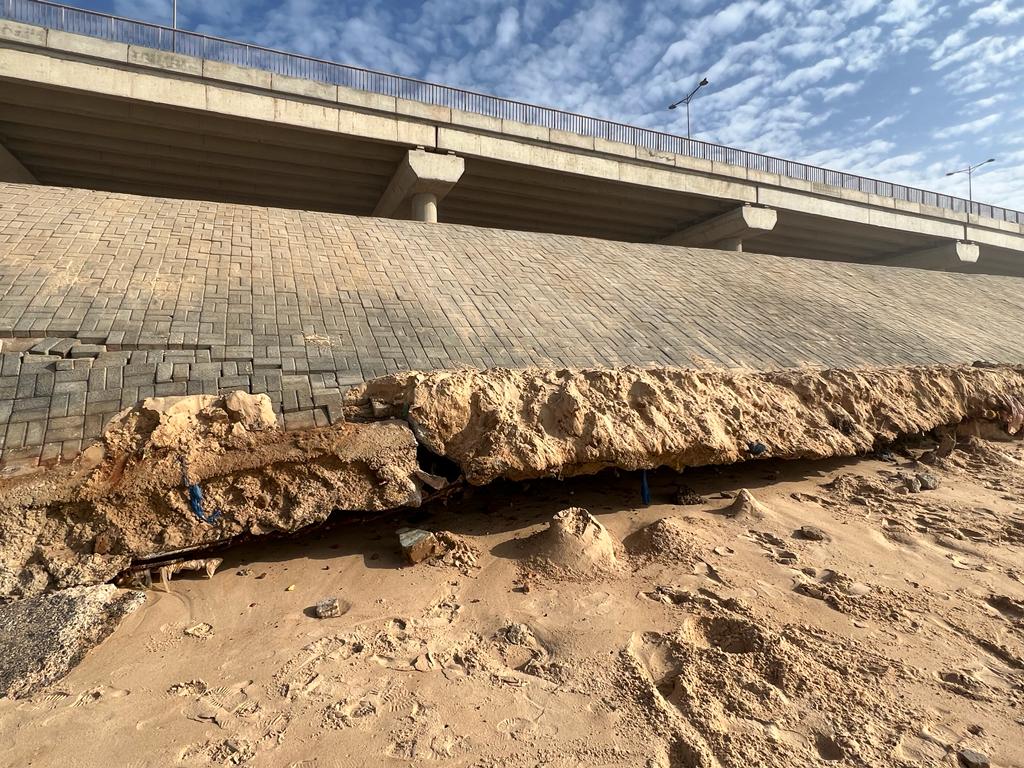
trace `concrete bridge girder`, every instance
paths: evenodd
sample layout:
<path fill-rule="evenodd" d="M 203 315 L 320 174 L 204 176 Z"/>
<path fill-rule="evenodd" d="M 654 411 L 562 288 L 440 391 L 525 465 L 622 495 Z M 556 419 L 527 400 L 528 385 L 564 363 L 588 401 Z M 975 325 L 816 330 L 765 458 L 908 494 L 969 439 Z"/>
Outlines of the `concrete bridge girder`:
<path fill-rule="evenodd" d="M 915 267 L 933 269 L 949 269 L 954 270 L 979 262 L 980 250 L 978 243 L 958 240 L 941 243 L 927 248 L 908 252 L 891 257 L 879 260 L 880 263 L 896 266 Z"/>
<path fill-rule="evenodd" d="M 403 179 L 390 172 L 399 157 L 419 146 L 435 158 L 451 152 L 472 169 L 447 203 L 451 220 L 476 225 L 502 221 L 510 228 L 546 231 L 560 216 L 575 234 L 651 242 L 663 237 L 680 215 L 722 217 L 715 232 L 708 220 L 668 236 L 689 244 L 756 250 L 788 256 L 869 262 L 929 249 L 937 242 L 969 241 L 978 245 L 979 262 L 956 258 L 977 272 L 994 259 L 996 273 L 1024 274 L 1024 225 L 987 218 L 968 222 L 966 214 L 849 189 L 828 186 L 714 161 L 699 159 L 420 102 L 286 77 L 273 73 L 4 21 L 0 23 L 0 137 L 11 139 L 16 159 L 22 151 L 42 184 L 103 173 L 86 151 L 80 164 L 71 164 L 65 141 L 53 152 L 38 127 L 44 124 L 66 141 L 75 131 L 86 134 L 91 144 L 110 147 L 115 133 L 132 143 L 131 162 L 112 166 L 104 184 L 113 191 L 130 183 L 139 194 L 160 194 L 159 184 L 136 177 L 148 151 L 182 163 L 176 182 L 190 195 L 212 194 L 214 180 L 196 173 L 194 184 L 185 184 L 193 168 L 233 169 L 254 153 L 268 177 L 258 195 L 275 205 L 276 181 L 297 175 L 272 164 L 294 160 L 311 179 L 307 195 L 315 209 L 411 216 L 415 197 L 417 218 L 434 219 L 438 202 L 453 188 L 442 174 L 435 190 L 418 175 Z M 725 224 L 746 219 L 746 208 L 777 212 L 778 222 L 768 229 L 750 221 L 730 234 Z M 327 206 L 314 207 L 323 182 L 336 189 Z M 300 203 L 300 193 L 282 184 L 279 204 Z M 229 201 L 244 179 L 233 177 L 220 196 Z M 173 135 L 173 150 L 161 149 L 163 131 Z M 543 196 L 551 210 L 537 210 Z M 749 248 L 743 241 L 760 236 Z"/>

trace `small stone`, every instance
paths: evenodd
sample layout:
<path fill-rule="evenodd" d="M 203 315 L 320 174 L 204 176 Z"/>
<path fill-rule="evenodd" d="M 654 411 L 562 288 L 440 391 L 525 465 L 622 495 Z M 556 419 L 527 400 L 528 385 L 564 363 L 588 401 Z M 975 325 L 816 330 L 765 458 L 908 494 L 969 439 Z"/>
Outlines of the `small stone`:
<path fill-rule="evenodd" d="M 370 401 L 371 411 L 374 418 L 381 419 L 391 417 L 393 409 L 391 405 L 379 399 L 371 399 Z"/>
<path fill-rule="evenodd" d="M 922 489 L 922 484 L 918 475 L 911 475 L 900 473 L 898 476 L 907 492 L 912 493 L 919 493 Z"/>
<path fill-rule="evenodd" d="M 986 756 L 976 751 L 969 749 L 962 749 L 958 754 L 958 758 L 961 766 L 965 768 L 990 768 L 990 761 Z"/>
<path fill-rule="evenodd" d="M 985 733 L 984 729 L 981 725 L 973 724 L 968 727 L 968 731 L 973 735 L 977 736 L 981 736 Z"/>
<path fill-rule="evenodd" d="M 398 530 L 399 542 L 409 564 L 416 564 L 439 554 L 442 548 L 436 536 L 431 532 L 425 530 L 403 528 Z"/>
<path fill-rule="evenodd" d="M 803 525 L 795 532 L 794 536 L 801 539 L 812 541 L 817 541 L 826 542 L 831 541 L 831 536 L 821 529 L 812 525 Z"/>
<path fill-rule="evenodd" d="M 697 505 L 705 503 L 704 498 L 698 494 L 691 488 L 685 485 L 681 485 L 678 489 L 676 494 L 675 503 L 679 505 Z"/>
<path fill-rule="evenodd" d="M 292 592 L 296 589 L 296 585 L 295 584 L 291 584 L 284 590 L 287 592 Z"/>
<path fill-rule="evenodd" d="M 514 623 L 505 628 L 505 638 L 510 644 L 522 646 L 527 646 L 536 645 L 536 641 L 531 630 L 527 625 L 520 623 Z"/>
<path fill-rule="evenodd" d="M 195 638 L 204 639 L 213 635 L 213 628 L 211 624 L 203 622 L 184 629 L 184 634 Z"/>
<path fill-rule="evenodd" d="M 247 568 L 242 568 L 237 571 L 236 575 L 241 576 L 250 576 L 252 573 L 251 569 Z"/>
<path fill-rule="evenodd" d="M 416 469 L 415 472 L 416 477 L 433 490 L 442 490 L 450 484 L 447 479 L 441 476 L 429 473 L 421 469 Z"/>
<path fill-rule="evenodd" d="M 921 490 L 925 491 L 930 490 L 936 490 L 939 486 L 939 481 L 938 477 L 931 473 L 917 473 L 917 479 Z"/>
<path fill-rule="evenodd" d="M 342 611 L 338 599 L 333 597 L 323 599 L 317 602 L 315 609 L 316 616 L 321 619 L 334 618 L 342 615 Z"/>

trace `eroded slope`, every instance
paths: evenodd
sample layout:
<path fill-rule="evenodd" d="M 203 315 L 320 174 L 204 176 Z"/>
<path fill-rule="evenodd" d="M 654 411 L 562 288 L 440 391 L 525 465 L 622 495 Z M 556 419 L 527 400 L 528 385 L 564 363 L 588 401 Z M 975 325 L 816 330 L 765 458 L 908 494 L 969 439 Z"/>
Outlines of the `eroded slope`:
<path fill-rule="evenodd" d="M 366 384 L 365 396 L 388 403 L 408 420 L 418 439 L 430 450 L 459 464 L 470 483 L 481 486 L 500 478 L 518 480 L 540 477 L 590 474 L 611 466 L 631 470 L 661 467 L 682 468 L 732 463 L 752 458 L 820 458 L 854 456 L 901 437 L 973 421 L 991 421 L 1009 433 L 1018 433 L 1024 421 L 1024 367 L 929 366 L 850 370 L 796 370 L 772 372 L 639 368 L 567 370 L 465 370 L 404 374 L 377 379 Z"/>

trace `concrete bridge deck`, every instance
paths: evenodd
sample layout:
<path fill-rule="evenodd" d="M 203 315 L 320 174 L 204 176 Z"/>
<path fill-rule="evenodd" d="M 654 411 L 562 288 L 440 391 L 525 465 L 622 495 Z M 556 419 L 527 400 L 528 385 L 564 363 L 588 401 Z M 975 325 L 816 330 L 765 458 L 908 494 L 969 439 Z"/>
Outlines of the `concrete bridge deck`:
<path fill-rule="evenodd" d="M 654 364 L 772 367 L 967 362 L 979 359 L 1024 362 L 1024 279 L 824 262 L 708 250 L 205 202 L 153 198 L 34 185 L 0 184 L 0 461 L 10 466 L 71 456 L 100 433 L 107 418 L 142 397 L 241 389 L 269 394 L 290 427 L 326 423 L 337 415 L 342 388 L 377 375 L 410 367 Z"/>
<path fill-rule="evenodd" d="M 444 200 L 430 209 L 443 222 L 644 242 L 726 248 L 814 259 L 919 266 L 957 271 L 1024 275 L 1024 214 L 978 203 L 969 217 L 961 199 L 771 157 L 751 164 L 752 153 L 470 93 L 450 104 L 430 103 L 431 95 L 456 90 L 368 72 L 364 79 L 394 81 L 399 96 L 282 73 L 257 61 L 263 53 L 277 62 L 302 58 L 258 50 L 250 67 L 218 59 L 203 45 L 192 56 L 145 46 L 171 42 L 171 30 L 56 6 L 58 13 L 26 14 L 38 25 L 0 19 L 0 181 L 27 181 L 130 193 L 402 218 L 412 215 L 410 200 L 392 193 L 417 191 L 402 174 L 408 153 L 420 147 L 436 162 L 453 155 L 458 167 L 442 190 L 428 190 Z M 65 15 L 100 38 L 39 25 L 59 25 Z M 293 72 L 340 66 L 302 60 Z M 215 40 L 213 45 L 250 53 L 250 46 Z M 15 6 L 36 7 L 49 5 L 20 0 Z M 485 112 L 503 106 L 500 117 Z"/>

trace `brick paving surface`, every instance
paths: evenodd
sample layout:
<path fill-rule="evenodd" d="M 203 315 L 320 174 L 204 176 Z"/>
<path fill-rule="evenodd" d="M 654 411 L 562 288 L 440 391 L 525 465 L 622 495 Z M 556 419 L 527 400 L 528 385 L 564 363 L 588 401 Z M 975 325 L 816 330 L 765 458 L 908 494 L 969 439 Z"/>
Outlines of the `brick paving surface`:
<path fill-rule="evenodd" d="M 671 364 L 770 367 L 1024 360 L 1024 279 L 854 265 L 547 235 L 42 187 L 0 184 L 0 459 L 17 465 L 71 456 L 99 434 L 108 417 L 146 396 L 239 390 L 268 393 L 290 427 L 327 423 L 339 413 L 340 392 L 350 384 L 400 369 L 476 366 Z"/>

